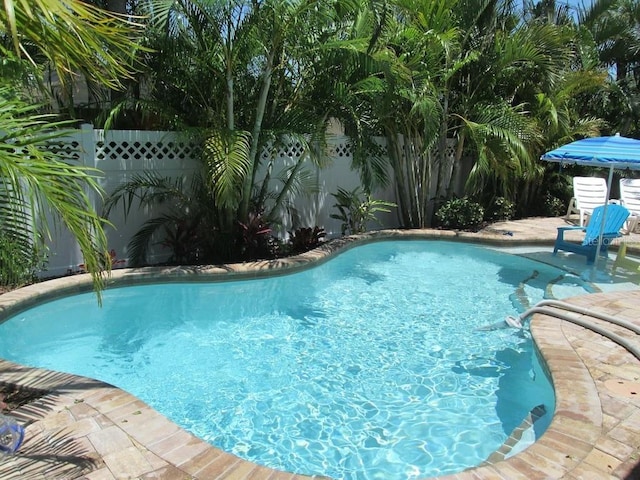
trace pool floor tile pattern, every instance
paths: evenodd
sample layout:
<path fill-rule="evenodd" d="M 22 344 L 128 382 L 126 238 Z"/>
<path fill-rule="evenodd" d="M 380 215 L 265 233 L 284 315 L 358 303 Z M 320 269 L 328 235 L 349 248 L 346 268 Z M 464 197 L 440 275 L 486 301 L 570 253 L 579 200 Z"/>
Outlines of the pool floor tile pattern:
<path fill-rule="evenodd" d="M 96 380 L 22 366 L 0 359 L 0 382 L 27 386 L 33 389 L 51 392 L 11 413 L 26 427 L 25 442 L 17 454 L 0 460 L 0 479 L 75 479 L 98 480 L 133 479 L 179 480 L 184 479 L 292 480 L 324 477 L 307 477 L 273 470 L 250 463 L 212 447 L 177 426 L 130 394 Z M 480 467 L 440 478 L 466 480 L 489 479 L 640 479 L 640 387 L 640 361 L 623 348 L 594 332 L 556 318 L 538 314 L 532 320 L 531 331 L 552 375 L 557 397 L 555 416 L 547 432 L 531 447 L 505 460 L 495 456 Z M 570 303 L 617 316 L 640 326 L 640 289 L 578 296 L 570 299 Z M 496 242 L 547 240 L 555 231 L 554 218 L 494 225 L 494 231 L 468 240 Z M 50 281 L 0 296 L 0 311 L 9 311 L 28 295 L 47 298 Z M 346 242 L 342 239 L 322 253 L 313 252 L 304 259 L 293 259 L 291 265 L 278 261 L 279 266 L 295 268 L 342 248 Z M 459 234 L 440 231 L 375 233 L 374 237 L 408 235 L 448 238 Z M 640 347 L 638 335 L 616 327 L 611 329 Z M 70 276 L 68 289 L 74 292 L 88 280 Z M 236 267 L 235 272 L 249 272 L 255 265 L 244 265 Z M 144 279 L 158 275 L 152 271 L 142 273 Z M 186 272 L 173 269 L 169 275 L 181 275 Z M 501 230 L 516 232 L 506 239 Z M 132 275 L 120 270 L 113 277 Z M 140 276 L 125 281 L 136 284 Z M 257 266 L 264 268 L 267 261 Z"/>

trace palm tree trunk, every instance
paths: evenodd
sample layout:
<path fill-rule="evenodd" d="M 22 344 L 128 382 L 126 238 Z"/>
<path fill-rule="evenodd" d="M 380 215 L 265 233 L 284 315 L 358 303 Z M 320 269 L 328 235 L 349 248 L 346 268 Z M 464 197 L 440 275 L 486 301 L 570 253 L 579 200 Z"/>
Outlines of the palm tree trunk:
<path fill-rule="evenodd" d="M 227 47 L 225 48 L 226 60 L 226 69 L 225 73 L 226 85 L 225 91 L 226 99 L 226 107 L 227 129 L 231 131 L 235 128 L 234 107 L 234 92 L 233 69 L 233 63 L 232 58 L 233 54 L 231 45 L 233 40 L 229 31 L 227 41 Z"/>
<path fill-rule="evenodd" d="M 455 157 L 452 166 L 451 176 L 449 188 L 447 192 L 447 198 L 449 198 L 455 193 L 453 190 L 454 188 L 453 181 L 452 181 L 456 174 L 457 169 L 459 169 L 461 165 L 465 142 L 465 136 L 462 132 L 458 137 L 456 146 Z"/>
<path fill-rule="evenodd" d="M 127 0 L 107 0 L 105 3 L 105 9 L 112 12 L 123 15 L 127 15 Z M 115 106 L 126 99 L 126 93 L 121 89 L 110 89 L 110 97 L 111 107 Z M 129 80 L 127 83 L 129 87 L 133 85 L 133 80 Z M 71 108 L 73 108 L 73 99 L 71 99 Z"/>
<path fill-rule="evenodd" d="M 260 143 L 260 137 L 263 119 L 271 83 L 275 56 L 275 47 L 269 53 L 267 57 L 267 61 L 264 69 L 260 94 L 256 110 L 256 116 L 252 132 L 251 147 L 249 157 L 253 163 L 252 171 L 245 180 L 243 187 L 243 194 L 241 206 L 239 213 L 241 219 L 246 218 L 249 212 L 249 208 L 253 184 L 257 169 L 259 165 L 258 150 Z"/>
<path fill-rule="evenodd" d="M 429 206 L 431 175 L 433 159 L 429 153 L 424 151 L 423 137 L 414 129 L 408 129 L 405 135 L 389 130 L 386 135 L 388 147 L 388 154 L 392 165 L 399 209 L 403 227 L 414 228 L 426 228 L 429 224 Z"/>
<path fill-rule="evenodd" d="M 276 212 L 282 205 L 286 196 L 291 189 L 297 177 L 299 172 L 303 166 L 306 159 L 306 155 L 301 155 L 293 169 L 290 173 L 278 196 L 272 209 L 269 213 L 268 218 Z"/>
<path fill-rule="evenodd" d="M 448 94 L 444 93 L 442 101 L 442 106 L 443 110 L 438 141 L 438 145 L 437 154 L 438 158 L 437 189 L 436 194 L 439 199 L 446 199 L 450 189 L 451 177 L 453 169 L 453 160 L 447 155 L 448 113 Z"/>
<path fill-rule="evenodd" d="M 387 149 L 388 155 L 393 171 L 395 188 L 396 190 L 396 199 L 398 203 L 401 220 L 401 225 L 404 227 L 411 225 L 410 220 L 408 200 L 408 196 L 403 179 L 401 163 L 400 161 L 401 155 L 399 146 L 396 135 L 390 132 L 386 134 Z"/>
<path fill-rule="evenodd" d="M 226 84 L 226 93 L 227 115 L 227 127 L 230 131 L 234 129 L 234 86 L 232 74 L 231 67 L 227 67 Z"/>

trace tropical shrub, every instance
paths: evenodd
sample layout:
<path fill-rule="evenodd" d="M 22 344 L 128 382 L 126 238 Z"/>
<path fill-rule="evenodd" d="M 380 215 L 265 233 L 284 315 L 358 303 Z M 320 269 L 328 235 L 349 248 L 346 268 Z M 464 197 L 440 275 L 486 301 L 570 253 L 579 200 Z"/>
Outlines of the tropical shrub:
<path fill-rule="evenodd" d="M 337 219 L 342 221 L 341 230 L 342 235 L 362 233 L 366 231 L 368 221 L 373 221 L 380 222 L 376 215 L 381 212 L 389 213 L 391 207 L 397 207 L 395 203 L 372 199 L 369 193 L 363 191 L 361 187 L 357 187 L 351 191 L 338 188 L 338 193 L 332 194 L 337 202 L 334 207 L 338 209 L 339 213 L 330 215 L 331 218 Z"/>
<path fill-rule="evenodd" d="M 314 228 L 308 227 L 299 228 L 292 232 L 289 232 L 289 243 L 292 253 L 302 253 L 313 249 L 319 246 L 323 242 L 326 235 L 325 229 L 318 226 L 312 227 Z"/>
<path fill-rule="evenodd" d="M 515 203 L 504 197 L 497 197 L 490 205 L 485 215 L 485 220 L 492 222 L 510 220 L 514 217 L 516 209 Z"/>
<path fill-rule="evenodd" d="M 565 215 L 567 210 L 567 205 L 561 199 L 554 196 L 549 193 L 547 193 L 544 200 L 544 215 L 546 216 L 557 217 Z"/>
<path fill-rule="evenodd" d="M 46 264 L 44 256 L 38 252 L 34 245 L 30 243 L 25 246 L 18 238 L 13 238 L 5 233 L 0 234 L 0 287 L 14 287 L 35 282 L 37 279 L 37 272 L 43 270 Z"/>
<path fill-rule="evenodd" d="M 471 230 L 477 230 L 482 223 L 484 216 L 484 209 L 480 204 L 473 201 L 466 197 L 461 198 L 455 198 L 447 201 L 438 209 L 435 215 L 439 223 L 442 227 L 450 229 Z"/>
<path fill-rule="evenodd" d="M 128 245 L 129 264 L 134 267 L 148 265 L 148 252 L 155 239 L 160 238 L 160 243 L 171 251 L 168 263 L 193 263 L 192 259 L 213 263 L 213 259 L 207 257 L 214 235 L 211 217 L 212 208 L 208 208 L 207 195 L 202 176 L 196 174 L 190 186 L 185 186 L 183 180 L 162 177 L 152 172 L 132 175 L 131 179 L 114 190 L 105 200 L 102 215 L 108 219 L 112 210 L 122 204 L 126 220 L 131 208 L 142 208 L 152 212 L 159 204 L 163 208 L 161 213 L 146 220 L 140 229 L 133 236 Z"/>
<path fill-rule="evenodd" d="M 171 264 L 193 264 L 198 263 L 203 253 L 200 243 L 201 236 L 198 230 L 198 224 L 193 222 L 189 217 L 168 222 L 164 226 L 164 238 L 161 244 L 171 250 L 171 255 L 167 262 Z"/>
<path fill-rule="evenodd" d="M 246 221 L 238 223 L 240 230 L 240 250 L 242 257 L 246 259 L 271 258 L 277 256 L 278 244 L 271 236 L 272 230 L 261 213 L 250 212 Z"/>

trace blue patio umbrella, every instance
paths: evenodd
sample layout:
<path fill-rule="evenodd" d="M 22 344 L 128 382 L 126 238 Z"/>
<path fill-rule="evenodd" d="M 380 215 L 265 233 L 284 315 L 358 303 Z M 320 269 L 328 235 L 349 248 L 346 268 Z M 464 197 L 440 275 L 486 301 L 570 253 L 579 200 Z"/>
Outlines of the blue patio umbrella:
<path fill-rule="evenodd" d="M 615 136 L 595 137 L 578 140 L 550 151 L 541 156 L 541 160 L 555 162 L 563 164 L 574 164 L 597 167 L 609 168 L 607 186 L 607 198 L 610 198 L 611 187 L 614 169 L 633 169 L 640 170 L 640 140 L 624 137 L 617 134 Z M 595 264 L 597 264 L 606 216 L 606 204 L 601 224 L 600 239 L 597 248 Z"/>

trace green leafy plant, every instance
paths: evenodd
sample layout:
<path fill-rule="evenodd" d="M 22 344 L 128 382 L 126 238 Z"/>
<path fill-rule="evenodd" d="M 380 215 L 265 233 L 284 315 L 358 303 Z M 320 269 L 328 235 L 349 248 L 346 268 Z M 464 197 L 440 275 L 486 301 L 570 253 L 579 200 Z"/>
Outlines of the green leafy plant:
<path fill-rule="evenodd" d="M 248 258 L 253 252 L 262 258 L 278 256 L 281 246 L 270 234 L 271 230 L 267 222 L 283 222 L 279 217 L 285 209 L 289 194 L 302 194 L 307 187 L 305 164 L 302 160 L 282 174 L 272 176 L 272 166 L 268 167 L 264 182 L 254 185 L 255 195 L 251 198 L 249 213 L 243 214 L 239 206 L 243 201 L 242 185 L 251 167 L 247 159 L 251 136 L 246 132 L 229 130 L 193 129 L 189 138 L 193 143 L 202 142 L 200 169 L 189 184 L 182 178 L 165 177 L 151 170 L 132 175 L 129 181 L 117 187 L 104 201 L 103 215 L 108 218 L 115 207 L 122 206 L 126 221 L 132 209 L 143 208 L 155 213 L 159 207 L 161 214 L 147 220 L 133 237 L 128 246 L 130 266 L 147 265 L 150 249 L 155 239 L 162 238 L 161 243 L 172 250 L 171 262 L 224 263 Z M 269 178 L 280 185 L 278 191 L 269 186 Z M 274 154 L 282 145 L 277 142 L 273 150 Z M 258 240 L 263 235 L 268 241 Z"/>
<path fill-rule="evenodd" d="M 98 216 L 92 205 L 89 191 L 101 196 L 102 190 L 97 180 L 97 170 L 78 165 L 73 152 L 54 151 L 50 146 L 65 135 L 68 122 L 56 122 L 52 116 L 37 114 L 38 106 L 27 104 L 15 96 L 10 89 L 0 86 L 0 229 L 13 242 L 12 251 L 17 252 L 13 247 L 28 247 L 24 251 L 24 264 L 29 265 L 31 261 L 34 234 L 42 239 L 49 236 L 54 226 L 65 226 L 76 239 L 92 278 L 97 293 L 103 288 L 106 275 L 103 271 L 105 260 L 109 258 L 106 236 L 103 229 L 104 220 Z M 51 212 L 51 221 L 47 220 L 37 212 Z"/>
<path fill-rule="evenodd" d="M 489 207 L 487 213 L 486 211 L 485 220 L 493 222 L 510 220 L 514 217 L 516 209 L 515 203 L 504 197 L 497 197 Z"/>
<path fill-rule="evenodd" d="M 37 272 L 44 269 L 46 262 L 43 254 L 30 242 L 25 243 L 22 239 L 14 237 L 4 232 L 0 234 L 0 286 L 5 287 L 15 287 L 35 282 L 37 279 Z"/>
<path fill-rule="evenodd" d="M 27 244 L 23 242 L 14 243 L 15 237 L 28 238 L 34 233 L 45 239 L 53 226 L 62 225 L 77 239 L 100 302 L 100 290 L 104 287 L 106 275 L 101 269 L 109 260 L 106 235 L 103 230 L 104 221 L 95 213 L 89 192 L 102 193 L 98 178 L 100 172 L 78 165 L 72 153 L 54 152 L 50 149 L 52 141 L 65 135 L 65 129 L 72 125 L 54 116 L 42 114 L 43 106 L 33 103 L 35 98 L 44 100 L 49 92 L 42 80 L 44 71 L 57 72 L 55 76 L 60 88 L 72 88 L 73 80 L 82 75 L 97 93 L 101 87 L 119 88 L 125 80 L 134 78 L 132 62 L 142 49 L 137 39 L 142 26 L 83 1 L 7 0 L 0 12 L 2 35 L 2 72 L 0 79 L 0 220 L 3 234 L 10 231 L 11 236 L 2 240 L 8 243 L 11 252 L 4 255 L 4 267 L 11 270 L 13 265 L 27 275 L 34 260 L 27 260 L 21 267 L 15 263 L 18 248 Z M 37 212 L 50 212 L 52 219 L 35 222 Z M 31 252 L 27 249 L 23 258 L 31 259 Z M 3 278 L 9 278 L 11 273 L 3 272 Z"/>
<path fill-rule="evenodd" d="M 382 212 L 389 213 L 391 208 L 397 206 L 394 203 L 381 200 L 372 199 L 369 193 L 363 191 L 361 187 L 357 187 L 353 190 L 349 191 L 339 188 L 337 193 L 332 194 L 337 202 L 334 207 L 338 209 L 339 213 L 330 215 L 331 218 L 337 219 L 342 221 L 341 230 L 342 235 L 362 233 L 366 231 L 367 222 L 371 221 L 375 221 L 380 224 L 376 214 Z"/>
<path fill-rule="evenodd" d="M 556 217 L 561 216 L 566 214 L 567 208 L 566 204 L 559 198 L 547 193 L 544 199 L 544 215 L 549 216 Z"/>
<path fill-rule="evenodd" d="M 155 235 L 163 234 L 160 243 L 171 250 L 170 263 L 186 261 L 197 254 L 192 248 L 196 238 L 203 241 L 215 237 L 207 216 L 212 214 L 214 208 L 206 208 L 212 204 L 202 199 L 207 194 L 201 175 L 195 175 L 190 188 L 185 186 L 181 178 L 173 179 L 161 176 L 153 172 L 145 172 L 141 174 L 134 174 L 129 181 L 117 187 L 105 201 L 103 208 L 103 214 L 107 219 L 113 209 L 122 204 L 125 220 L 133 207 L 150 208 L 161 204 L 164 208 L 163 213 L 149 218 L 133 236 L 128 245 L 129 262 L 131 266 L 142 266 L 147 264 L 148 253 Z M 206 254 L 213 248 L 205 248 Z M 203 261 L 212 261 L 209 257 Z M 208 237 L 202 232 L 209 232 Z"/>
<path fill-rule="evenodd" d="M 323 242 L 326 235 L 325 229 L 318 226 L 312 227 L 314 228 L 308 227 L 299 228 L 292 232 L 289 232 L 289 242 L 292 253 L 300 253 L 308 251 L 318 247 Z"/>
<path fill-rule="evenodd" d="M 482 223 L 484 216 L 484 210 L 482 206 L 466 197 L 461 198 L 455 198 L 447 201 L 438 209 L 435 215 L 441 226 L 445 228 L 465 230 L 476 230 Z"/>

